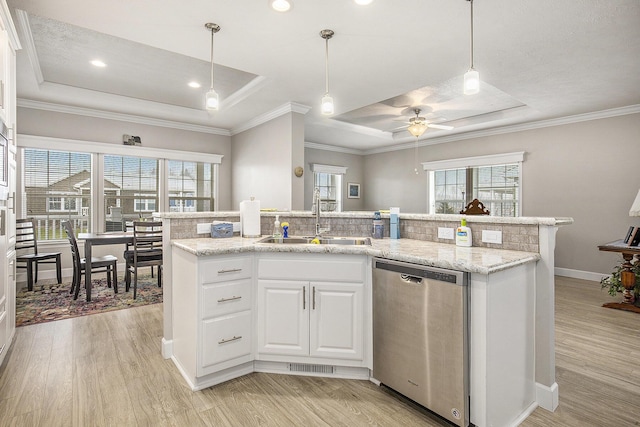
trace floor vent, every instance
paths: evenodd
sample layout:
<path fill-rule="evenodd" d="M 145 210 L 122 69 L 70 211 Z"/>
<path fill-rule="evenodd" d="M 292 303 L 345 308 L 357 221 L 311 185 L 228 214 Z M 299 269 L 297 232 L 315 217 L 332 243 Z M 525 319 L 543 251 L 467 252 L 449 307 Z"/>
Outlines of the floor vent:
<path fill-rule="evenodd" d="M 324 365 L 309 364 L 289 363 L 289 371 L 294 372 L 316 373 L 329 374 L 334 374 L 334 366 Z"/>

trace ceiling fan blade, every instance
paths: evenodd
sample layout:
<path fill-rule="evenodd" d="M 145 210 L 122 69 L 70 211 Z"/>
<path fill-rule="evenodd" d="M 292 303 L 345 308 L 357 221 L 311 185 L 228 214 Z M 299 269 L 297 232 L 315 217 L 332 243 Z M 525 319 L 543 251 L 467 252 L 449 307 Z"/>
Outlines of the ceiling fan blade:
<path fill-rule="evenodd" d="M 405 126 L 398 127 L 390 130 L 392 132 L 402 129 L 405 129 L 409 127 L 409 125 L 405 125 Z"/>
<path fill-rule="evenodd" d="M 453 126 L 443 125 L 433 124 L 429 123 L 427 126 L 431 128 L 438 129 L 447 130 L 451 130 L 455 128 Z"/>

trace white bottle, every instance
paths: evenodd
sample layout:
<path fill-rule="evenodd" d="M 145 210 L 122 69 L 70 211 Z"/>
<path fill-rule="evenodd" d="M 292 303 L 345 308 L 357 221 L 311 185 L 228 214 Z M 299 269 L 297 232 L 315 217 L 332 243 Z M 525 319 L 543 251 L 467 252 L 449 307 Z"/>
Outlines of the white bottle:
<path fill-rule="evenodd" d="M 273 235 L 274 243 L 283 243 L 281 226 L 280 223 L 279 219 L 279 215 L 276 215 L 276 218 L 274 222 L 274 226 Z"/>
<path fill-rule="evenodd" d="M 456 233 L 456 246 L 471 247 L 472 245 L 472 235 L 471 230 L 466 224 L 466 220 L 464 217 L 461 221 L 461 225 L 457 228 Z"/>

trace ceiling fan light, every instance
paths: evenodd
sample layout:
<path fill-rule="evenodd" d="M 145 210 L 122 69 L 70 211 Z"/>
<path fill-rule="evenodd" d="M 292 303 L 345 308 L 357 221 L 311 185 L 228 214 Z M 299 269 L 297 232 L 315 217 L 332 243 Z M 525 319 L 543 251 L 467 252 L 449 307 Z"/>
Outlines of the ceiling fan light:
<path fill-rule="evenodd" d="M 355 3 L 359 5 L 368 5 L 372 3 L 374 1 L 372 0 L 355 0 Z"/>
<path fill-rule="evenodd" d="M 427 129 L 428 126 L 426 124 L 419 122 L 413 122 L 407 129 L 411 135 L 412 135 L 417 138 L 421 136 Z"/>
<path fill-rule="evenodd" d="M 219 108 L 219 97 L 217 92 L 212 88 L 206 93 L 205 100 L 206 110 L 209 111 L 217 111 Z"/>
<path fill-rule="evenodd" d="M 287 0 L 271 0 L 270 2 L 271 6 L 275 11 L 282 12 L 286 12 L 290 10 L 291 6 L 291 2 Z"/>
<path fill-rule="evenodd" d="M 464 78 L 464 94 L 467 95 L 477 94 L 479 91 L 480 81 L 479 76 L 479 72 L 472 68 L 465 73 Z"/>
<path fill-rule="evenodd" d="M 328 93 L 323 96 L 323 97 L 321 101 L 321 113 L 324 115 L 330 115 L 334 113 L 334 104 L 333 99 Z"/>

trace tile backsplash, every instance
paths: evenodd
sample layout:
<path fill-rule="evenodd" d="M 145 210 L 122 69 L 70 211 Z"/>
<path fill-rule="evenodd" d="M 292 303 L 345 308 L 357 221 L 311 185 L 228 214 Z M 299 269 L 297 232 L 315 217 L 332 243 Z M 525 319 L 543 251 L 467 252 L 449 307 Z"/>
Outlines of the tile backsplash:
<path fill-rule="evenodd" d="M 467 224 L 472 229 L 473 239 L 473 246 L 532 252 L 539 252 L 539 236 L 537 224 L 508 224 L 484 222 L 480 223 L 471 222 Z M 455 229 L 459 225 L 459 221 L 440 221 L 417 219 L 403 219 L 401 214 L 400 219 L 400 238 L 405 238 L 449 244 L 455 244 L 455 240 L 438 238 L 438 227 Z M 372 218 L 351 216 L 347 217 L 326 216 L 321 218 L 320 224 L 322 228 L 329 228 L 325 235 L 359 237 L 372 235 Z M 213 212 L 211 217 L 201 215 L 196 218 L 171 218 L 171 239 L 178 239 L 206 237 L 208 235 L 196 233 L 196 224 L 218 221 L 240 222 L 239 215 L 230 214 L 222 216 Z M 279 219 L 281 223 L 285 221 L 289 223 L 289 236 L 309 236 L 315 234 L 315 218 L 309 214 L 279 213 Z M 275 217 L 274 213 L 263 213 L 261 217 L 261 235 L 271 235 Z M 482 230 L 493 230 L 502 232 L 502 244 L 482 242 Z M 385 231 L 384 236 L 389 238 L 389 218 L 383 218 Z"/>

